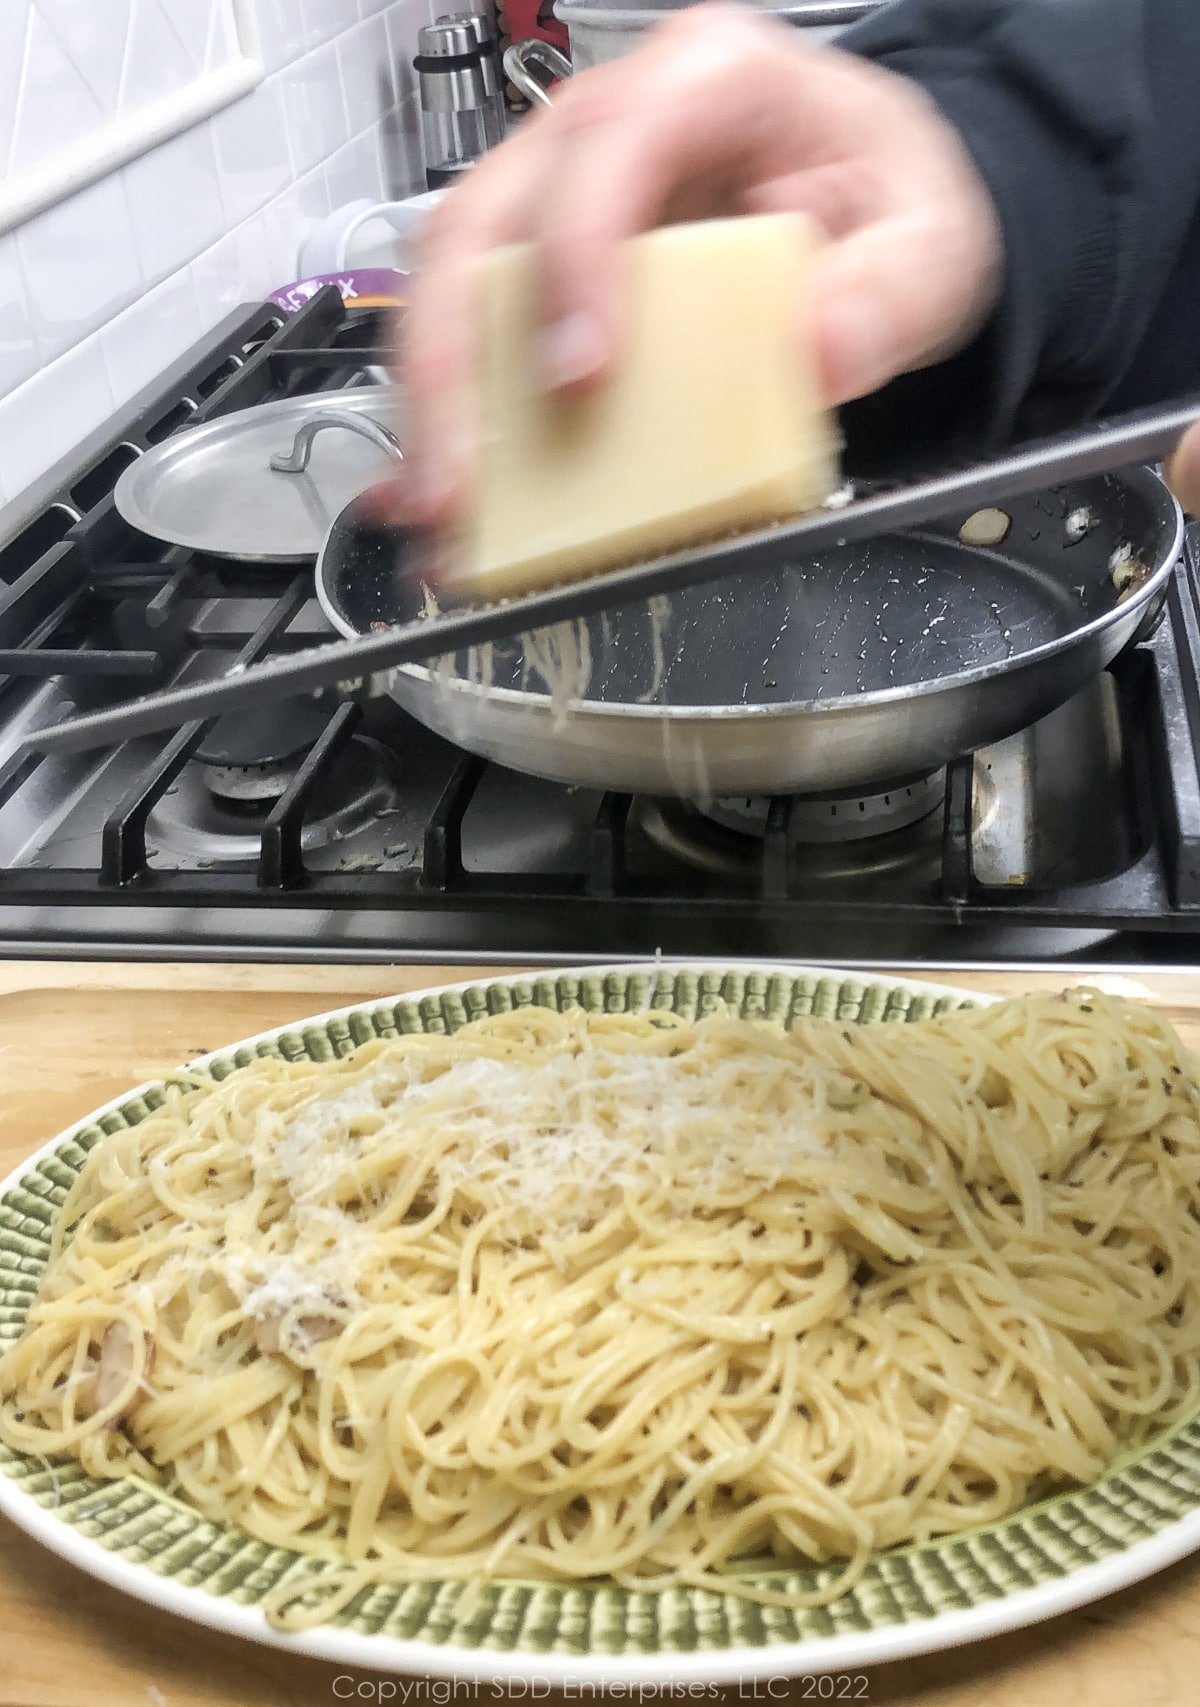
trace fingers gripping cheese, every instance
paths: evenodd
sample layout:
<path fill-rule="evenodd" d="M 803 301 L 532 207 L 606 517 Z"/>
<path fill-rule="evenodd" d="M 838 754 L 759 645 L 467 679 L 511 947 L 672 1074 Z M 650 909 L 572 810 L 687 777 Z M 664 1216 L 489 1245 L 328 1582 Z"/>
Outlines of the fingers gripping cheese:
<path fill-rule="evenodd" d="M 800 215 L 770 215 L 670 227 L 632 239 L 623 254 L 630 308 L 627 339 L 614 377 L 595 393 L 570 399 L 548 396 L 541 388 L 536 357 L 537 291 L 532 250 L 524 245 L 496 250 L 483 265 L 481 442 L 477 482 L 454 554 L 456 587 L 490 601 L 635 563 L 669 551 L 789 517 L 819 505 L 836 483 L 836 432 L 824 406 L 802 321 L 817 237 Z"/>

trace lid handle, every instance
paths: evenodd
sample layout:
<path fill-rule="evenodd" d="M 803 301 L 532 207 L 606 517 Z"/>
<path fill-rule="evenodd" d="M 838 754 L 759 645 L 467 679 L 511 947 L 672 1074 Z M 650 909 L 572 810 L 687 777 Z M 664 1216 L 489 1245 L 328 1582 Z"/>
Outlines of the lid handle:
<path fill-rule="evenodd" d="M 278 472 L 292 474 L 304 472 L 308 467 L 315 435 L 325 429 L 339 428 L 359 434 L 399 461 L 403 461 L 403 452 L 394 434 L 382 424 L 351 411 L 332 408 L 309 417 L 298 429 L 290 452 L 286 454 L 272 454 L 269 467 Z"/>

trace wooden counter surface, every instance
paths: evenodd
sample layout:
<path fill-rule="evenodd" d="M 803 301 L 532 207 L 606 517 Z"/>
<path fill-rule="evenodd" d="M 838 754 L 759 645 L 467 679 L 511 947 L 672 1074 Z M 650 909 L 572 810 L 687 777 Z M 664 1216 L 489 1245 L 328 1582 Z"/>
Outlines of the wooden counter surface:
<path fill-rule="evenodd" d="M 343 1005 L 509 968 L 0 963 L 0 1177 L 42 1142 L 120 1091 L 196 1055 L 258 1031 Z M 466 1686 L 358 1672 L 214 1634 L 126 1598 L 65 1564 L 0 1518 L 0 1707 L 331 1707 L 340 1700 L 413 1704 L 538 1700 L 557 1707 L 573 1692 Z M 1200 1561 L 1199 1555 L 1143 1585 L 1050 1623 L 955 1651 L 827 1679 L 774 1680 L 703 1697 L 720 1703 L 843 1700 L 916 1707 L 1192 1707 L 1200 1702 Z M 1154 1001 L 1200 1051 L 1200 970 L 1190 972 L 1087 978 L 1116 993 Z M 1006 994 L 1072 982 L 1068 973 L 936 973 L 937 980 Z"/>

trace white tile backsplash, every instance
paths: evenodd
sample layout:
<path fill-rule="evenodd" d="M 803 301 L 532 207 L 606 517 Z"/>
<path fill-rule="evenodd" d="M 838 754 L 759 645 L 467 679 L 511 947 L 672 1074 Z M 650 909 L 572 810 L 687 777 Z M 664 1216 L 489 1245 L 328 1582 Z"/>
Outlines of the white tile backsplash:
<path fill-rule="evenodd" d="M 351 132 L 358 133 L 380 120 L 385 113 L 393 109 L 397 101 L 396 85 L 390 61 L 386 26 L 383 17 L 374 17 L 346 31 L 337 41 L 336 50 L 344 107 Z"/>
<path fill-rule="evenodd" d="M 36 7 L 29 7 L 30 18 L 38 17 L 52 32 L 61 49 L 68 54 L 93 93 L 102 112 L 110 114 L 117 112 L 127 41 L 127 33 L 135 0 L 104 0 L 104 5 L 97 5 L 94 0 L 38 0 Z M 31 43 L 26 52 L 32 57 L 36 50 Z M 23 8 L 20 4 L 9 8 L 19 14 Z"/>
<path fill-rule="evenodd" d="M 0 238 L 0 396 L 32 376 L 39 366 L 39 355 L 28 301 L 19 262 L 15 234 Z"/>
<path fill-rule="evenodd" d="M 308 49 L 311 44 L 299 0 L 254 0 L 264 66 L 268 72 L 273 72 L 290 63 Z"/>
<path fill-rule="evenodd" d="M 399 197 L 424 188 L 413 80 L 396 61 L 412 58 L 417 28 L 431 16 L 432 0 L 251 0 L 266 78 L 252 93 L 0 238 L 0 502 L 14 497 L 234 309 L 295 278 L 299 244 L 320 218 L 350 199 Z M 15 137 L 31 156 L 88 131 L 98 109 L 110 113 L 126 100 L 137 106 L 230 56 L 231 8 L 222 0 L 0 0 L 0 178 Z M 34 26 L 40 31 L 35 65 L 25 34 Z"/>
<path fill-rule="evenodd" d="M 262 219 L 252 219 L 244 222 L 196 259 L 188 270 L 194 285 L 202 323 L 206 328 L 214 326 L 240 306 L 263 297 L 281 281 L 270 257 L 266 231 Z"/>
<path fill-rule="evenodd" d="M 102 424 L 115 404 L 97 334 L 93 334 L 40 372 L 37 376 L 0 400 L 0 480 L 9 498 L 18 494 L 60 456 Z"/>
<path fill-rule="evenodd" d="M 92 184 L 66 202 L 53 206 L 16 229 L 13 235 L 20 259 L 28 305 L 42 363 L 50 363 L 133 302 L 144 285 L 124 181 L 119 173 Z"/>
<path fill-rule="evenodd" d="M 0 4 L 0 170 L 0 175 L 6 174 L 15 125 L 25 50 L 31 15 L 20 6 Z"/>
<path fill-rule="evenodd" d="M 359 20 L 360 15 L 357 0 L 292 0 L 302 12 L 310 45 L 333 40 Z"/>
<path fill-rule="evenodd" d="M 412 4 L 387 6 L 384 16 L 388 42 L 389 61 L 393 67 L 401 93 L 415 93 L 416 81 L 411 62 L 417 51 L 417 31 L 437 15 L 451 8 L 434 0 L 412 0 Z M 471 10 L 475 7 L 466 5 L 464 0 L 462 10 Z"/>
<path fill-rule="evenodd" d="M 179 270 L 141 297 L 134 306 L 108 323 L 98 336 L 109 383 L 115 397 L 129 397 L 151 381 L 198 339 L 203 330 L 196 290 L 190 269 Z"/>
<path fill-rule="evenodd" d="M 143 281 L 150 286 L 189 261 L 216 241 L 227 227 L 210 120 L 192 128 L 129 163 L 123 171 Z"/>
<path fill-rule="evenodd" d="M 234 46 L 229 37 L 229 14 L 222 7 L 214 11 L 191 0 L 157 0 L 158 9 L 177 37 L 195 71 L 204 70 L 212 61 L 212 47 L 216 45 L 223 59 L 228 58 Z"/>
<path fill-rule="evenodd" d="M 288 188 L 294 177 L 289 145 L 285 109 L 278 78 L 272 78 L 210 122 L 226 227 L 238 225 Z"/>
<path fill-rule="evenodd" d="M 365 182 L 378 183 L 380 175 L 376 139 L 373 130 L 365 130 L 331 156 L 325 167 L 331 210 L 362 197 L 362 186 Z"/>
<path fill-rule="evenodd" d="M 239 50 L 238 35 L 232 13 L 226 8 L 212 8 L 208 21 L 207 38 L 203 62 L 206 71 L 227 63 Z M 159 0 L 166 7 L 172 8 L 177 18 L 184 7 L 194 16 L 187 21 L 198 28 L 198 23 L 194 18 L 196 0 Z"/>
<path fill-rule="evenodd" d="M 274 255 L 287 248 L 298 248 L 330 210 L 328 184 L 324 169 L 316 168 L 295 184 L 282 196 L 271 202 L 263 211 L 262 222 L 269 254 Z M 296 264 L 293 260 L 290 275 L 295 276 Z M 275 284 L 289 282 L 278 277 Z"/>
<path fill-rule="evenodd" d="M 293 167 L 298 173 L 306 171 L 326 158 L 348 140 L 350 132 L 341 91 L 335 43 L 327 43 L 278 73 L 284 106 Z"/>
<path fill-rule="evenodd" d="M 60 41 L 54 27 L 38 9 L 30 13 L 7 166 L 10 175 L 41 163 L 59 149 L 90 134 L 104 121 L 104 110 L 81 68 Z"/>
<path fill-rule="evenodd" d="M 163 9 L 162 0 L 132 0 L 133 10 L 128 34 L 117 105 L 117 112 L 137 111 L 188 86 L 203 68 L 181 38 L 179 31 Z"/>
<path fill-rule="evenodd" d="M 460 0 L 409 0 L 409 4 L 388 6 L 384 14 L 388 44 L 388 56 L 395 81 L 398 105 L 401 110 L 410 105 L 416 110 L 417 96 L 417 79 L 411 63 L 417 52 L 417 35 L 420 28 L 452 7 L 459 10 Z M 471 6 L 461 0 L 461 9 L 474 9 L 481 1 L 475 0 Z"/>
<path fill-rule="evenodd" d="M 65 145 L 93 132 L 100 147 L 106 126 L 192 88 L 205 72 L 236 64 L 244 55 L 235 20 L 235 8 L 244 0 L 3 0 L 2 11 L 25 21 L 19 64 L 21 97 L 17 125 L 17 146 L 8 162 L 10 169 L 49 164 Z M 63 120 L 59 129 L 44 124 L 47 112 Z"/>

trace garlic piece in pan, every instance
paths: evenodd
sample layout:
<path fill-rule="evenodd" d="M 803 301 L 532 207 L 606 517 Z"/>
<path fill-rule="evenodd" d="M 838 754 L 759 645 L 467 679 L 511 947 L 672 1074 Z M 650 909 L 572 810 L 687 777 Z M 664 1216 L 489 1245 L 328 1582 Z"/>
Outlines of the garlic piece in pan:
<path fill-rule="evenodd" d="M 1081 506 L 1068 513 L 1064 520 L 1064 538 L 1067 545 L 1078 543 L 1100 523 L 1094 510 L 1087 506 Z"/>
<path fill-rule="evenodd" d="M 958 538 L 964 544 L 970 546 L 993 546 L 1001 543 L 1007 536 L 1011 527 L 1011 515 L 998 508 L 983 508 L 970 515 L 959 529 Z"/>

